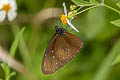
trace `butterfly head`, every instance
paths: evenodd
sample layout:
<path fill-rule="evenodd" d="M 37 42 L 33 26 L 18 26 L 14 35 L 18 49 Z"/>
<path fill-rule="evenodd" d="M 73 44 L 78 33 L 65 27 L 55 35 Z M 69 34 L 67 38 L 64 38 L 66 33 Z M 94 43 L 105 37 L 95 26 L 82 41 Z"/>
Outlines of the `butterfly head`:
<path fill-rule="evenodd" d="M 60 28 L 59 26 L 54 27 L 56 28 L 56 33 L 60 35 L 64 34 L 66 31 L 64 28 Z"/>

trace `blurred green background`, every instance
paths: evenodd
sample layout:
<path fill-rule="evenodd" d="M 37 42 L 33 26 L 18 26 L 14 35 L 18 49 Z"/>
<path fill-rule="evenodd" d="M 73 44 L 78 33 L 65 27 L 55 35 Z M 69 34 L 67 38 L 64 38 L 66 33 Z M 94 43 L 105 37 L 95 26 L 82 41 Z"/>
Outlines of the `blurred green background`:
<path fill-rule="evenodd" d="M 49 41 L 54 34 L 55 32 L 55 27 L 56 25 L 61 26 L 61 24 L 59 20 L 59 18 L 54 18 L 52 17 L 47 19 L 43 21 L 40 24 L 38 23 L 42 21 L 37 21 L 36 16 L 37 15 L 43 10 L 50 8 L 53 8 L 53 15 L 57 13 L 54 12 L 54 8 L 59 8 L 63 9 L 62 4 L 64 2 L 66 3 L 68 10 L 70 5 L 71 4 L 75 4 L 69 0 L 17 0 L 18 8 L 18 14 L 17 19 L 12 22 L 6 22 L 0 23 L 0 46 L 9 51 L 16 34 L 22 27 L 25 27 L 25 31 L 23 32 L 23 36 L 24 40 L 20 44 L 18 48 L 16 53 L 15 58 L 16 59 L 26 66 L 29 70 L 35 76 L 36 80 L 93 80 L 93 79 L 97 73 L 101 65 L 110 53 L 114 45 L 119 38 L 120 36 L 120 28 L 110 23 L 112 21 L 120 18 L 119 14 L 107 8 L 103 7 L 99 7 L 92 9 L 77 16 L 72 22 L 80 32 L 78 33 L 74 31 L 70 32 L 80 37 L 84 42 L 84 46 L 79 54 L 67 64 L 56 72 L 56 73 L 48 75 L 44 75 L 41 70 L 41 66 L 42 60 L 44 53 Z M 119 64 L 113 66 L 110 70 L 106 80 L 120 80 L 120 64 L 118 63 Z M 119 10 L 120 10 L 116 5 L 116 3 L 120 0 L 105 0 L 105 4 L 107 4 Z M 11 78 L 11 80 L 28 80 L 19 73 L 16 74 L 16 75 Z M 4 72 L 0 66 L 0 78 L 4 80 L 5 76 Z M 37 17 L 39 20 L 43 18 L 49 14 L 44 12 L 44 16 Z M 85 0 L 88 1 L 90 0 Z"/>

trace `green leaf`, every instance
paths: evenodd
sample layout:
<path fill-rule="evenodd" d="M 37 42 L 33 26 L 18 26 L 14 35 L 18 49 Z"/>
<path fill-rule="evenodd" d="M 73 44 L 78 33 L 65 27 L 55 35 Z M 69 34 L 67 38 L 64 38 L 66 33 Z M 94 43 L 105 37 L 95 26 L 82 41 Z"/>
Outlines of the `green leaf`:
<path fill-rule="evenodd" d="M 90 0 L 90 3 L 92 4 L 96 4 L 99 3 L 95 0 Z"/>
<path fill-rule="evenodd" d="M 81 0 L 71 0 L 72 2 L 78 6 L 82 6 L 80 5 L 85 6 L 89 6 L 94 4 L 90 4 L 90 2 Z"/>
<path fill-rule="evenodd" d="M 120 27 L 120 19 L 116 20 L 109 22 L 113 24 L 116 26 Z"/>
<path fill-rule="evenodd" d="M 10 78 L 15 75 L 16 75 L 16 72 L 11 72 L 9 76 Z"/>
<path fill-rule="evenodd" d="M 30 62 L 31 59 L 29 53 L 30 53 L 28 49 L 25 41 L 23 37 L 21 37 L 19 47 L 20 53 L 22 57 L 24 62 L 25 62 L 26 65 L 29 65 L 31 61 Z M 20 27 L 16 24 L 12 26 L 12 29 L 14 37 L 16 36 L 16 34 L 20 32 Z"/>
<path fill-rule="evenodd" d="M 120 8 L 120 3 L 119 1 L 116 5 Z"/>
<path fill-rule="evenodd" d="M 93 8 L 94 9 L 90 9 L 88 12 L 88 17 L 92 16 L 93 12 L 94 14 L 95 9 Z"/>
<path fill-rule="evenodd" d="M 15 39 L 12 44 L 10 51 L 10 56 L 13 57 L 15 56 L 15 54 L 17 47 L 19 43 L 20 37 L 21 37 L 23 32 L 25 28 L 26 27 L 23 27 L 20 32 L 16 35 Z"/>
<path fill-rule="evenodd" d="M 120 53 L 115 59 L 112 64 L 113 65 L 118 64 L 116 63 L 120 63 Z"/>
<path fill-rule="evenodd" d="M 94 8 L 89 10 L 87 20 L 87 28 L 85 30 L 85 34 L 86 38 L 90 40 L 91 39 L 92 41 L 92 39 L 97 37 L 100 33 L 102 30 L 103 32 L 103 29 L 105 21 L 104 16 L 103 18 L 104 13 L 104 9 L 99 7 L 100 8 Z M 93 23 L 94 21 L 94 25 Z M 98 15 L 99 15 L 99 16 L 98 17 Z M 99 24 L 99 25 L 98 26 L 98 24 Z M 89 33 L 89 31 L 90 31 L 90 32 Z"/>
<path fill-rule="evenodd" d="M 3 70 L 5 71 L 5 65 L 6 64 L 2 63 L 0 64 Z"/>
<path fill-rule="evenodd" d="M 18 32 L 15 38 L 15 39 L 12 44 L 10 51 L 10 56 L 13 57 L 14 57 L 17 47 L 19 43 L 20 37 L 21 37 L 23 32 L 25 28 L 23 27 L 20 32 Z M 14 72 L 11 72 L 10 74 L 10 69 L 9 65 L 4 64 L 2 63 L 1 65 L 5 73 L 5 79 L 8 80 L 17 73 Z"/>
<path fill-rule="evenodd" d="M 94 80 L 106 80 L 106 79 L 110 73 L 110 72 L 112 69 L 111 70 L 113 61 L 114 60 L 116 56 L 120 53 L 120 39 L 119 39 L 116 44 L 115 44 L 113 48 L 110 52 L 108 56 L 106 58 L 102 64 L 100 68 L 95 76 Z"/>
<path fill-rule="evenodd" d="M 9 77 L 10 71 L 10 67 L 7 65 L 3 63 L 1 63 L 1 66 L 5 73 L 5 79 L 8 80 L 10 79 L 8 79 Z"/>

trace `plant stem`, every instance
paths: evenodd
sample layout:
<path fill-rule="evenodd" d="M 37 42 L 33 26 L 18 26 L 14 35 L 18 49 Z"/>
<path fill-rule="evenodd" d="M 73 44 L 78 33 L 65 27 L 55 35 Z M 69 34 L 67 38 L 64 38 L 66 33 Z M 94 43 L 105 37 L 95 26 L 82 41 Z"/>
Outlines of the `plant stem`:
<path fill-rule="evenodd" d="M 112 7 L 105 4 L 102 5 L 104 6 L 120 14 L 120 11 Z"/>
<path fill-rule="evenodd" d="M 84 7 L 82 5 L 81 7 L 76 10 L 78 11 Z"/>
<path fill-rule="evenodd" d="M 90 9 L 100 6 L 101 5 L 97 5 L 90 7 L 83 10 L 75 14 L 76 15 L 77 15 L 89 10 Z"/>

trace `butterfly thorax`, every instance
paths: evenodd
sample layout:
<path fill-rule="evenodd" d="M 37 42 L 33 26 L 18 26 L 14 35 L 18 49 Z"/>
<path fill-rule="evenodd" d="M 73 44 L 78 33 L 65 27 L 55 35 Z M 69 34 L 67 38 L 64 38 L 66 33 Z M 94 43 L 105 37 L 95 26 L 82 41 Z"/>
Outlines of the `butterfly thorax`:
<path fill-rule="evenodd" d="M 63 28 L 59 28 L 61 27 L 56 26 L 56 33 L 60 35 L 61 35 L 65 34 L 66 30 Z"/>

